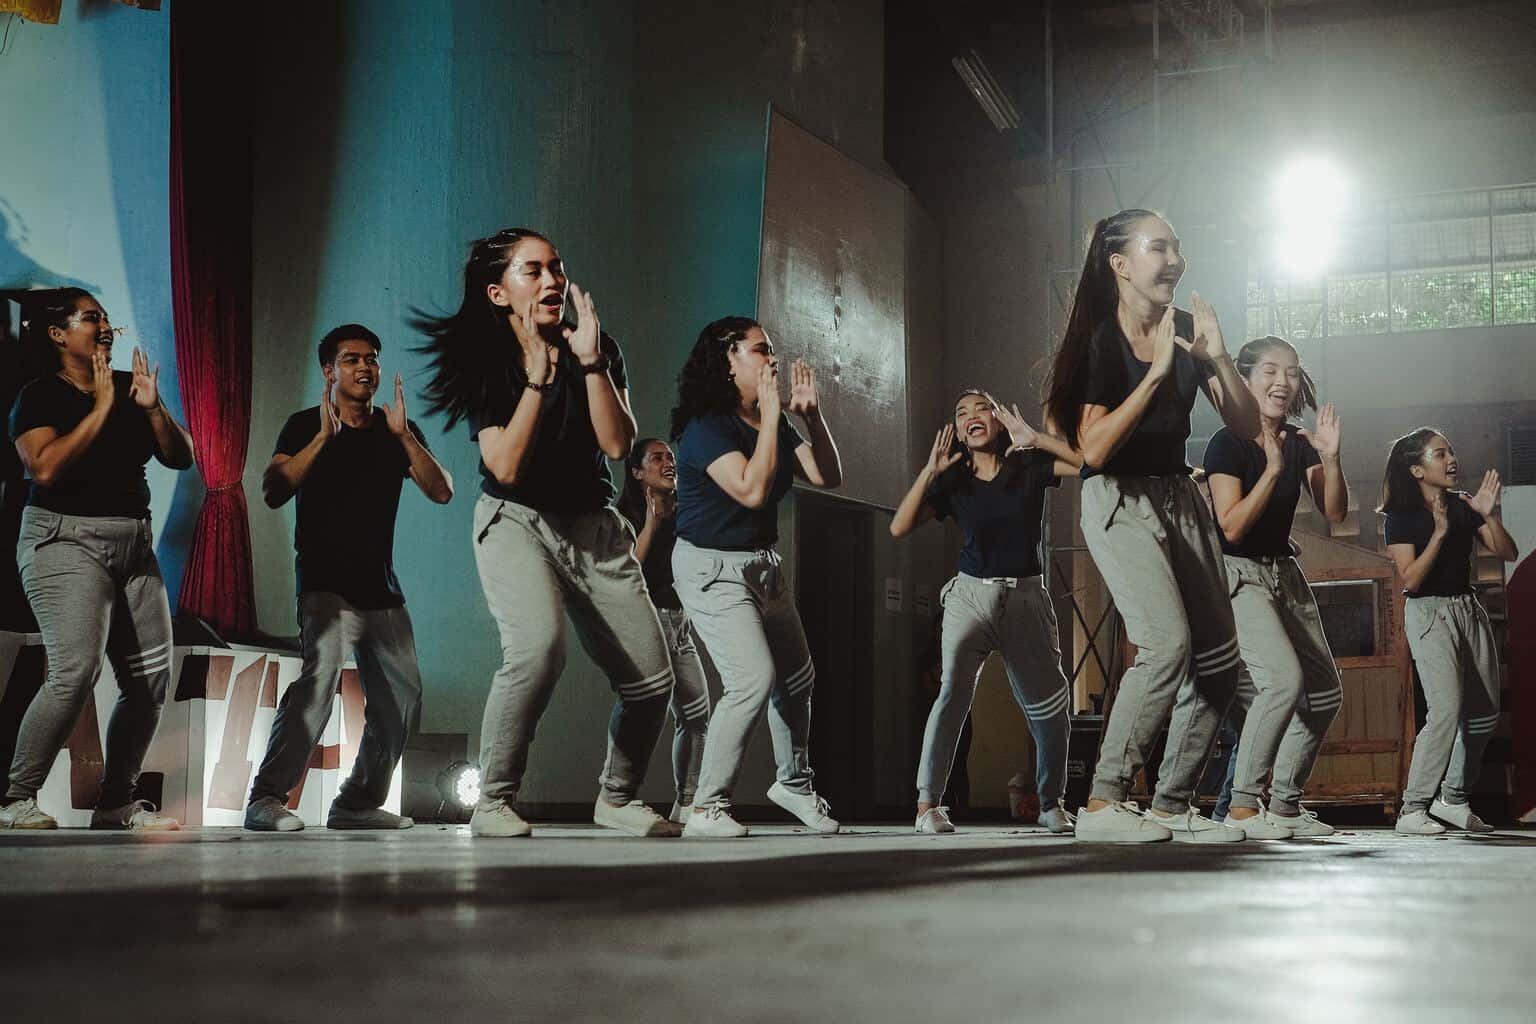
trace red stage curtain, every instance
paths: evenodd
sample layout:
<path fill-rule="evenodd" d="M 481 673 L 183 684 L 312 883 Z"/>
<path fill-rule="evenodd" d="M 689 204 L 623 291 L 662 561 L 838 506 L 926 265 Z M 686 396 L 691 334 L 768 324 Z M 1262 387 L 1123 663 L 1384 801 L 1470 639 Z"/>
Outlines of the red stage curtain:
<path fill-rule="evenodd" d="M 251 165 L 246 102 L 241 72 L 226 56 L 231 44 L 223 6 L 179 3 L 172 6 L 171 79 L 171 250 L 176 362 L 187 421 L 207 495 L 196 522 L 180 593 L 180 609 L 203 619 L 227 637 L 248 637 L 256 628 L 248 512 L 242 484 L 251 412 Z"/>

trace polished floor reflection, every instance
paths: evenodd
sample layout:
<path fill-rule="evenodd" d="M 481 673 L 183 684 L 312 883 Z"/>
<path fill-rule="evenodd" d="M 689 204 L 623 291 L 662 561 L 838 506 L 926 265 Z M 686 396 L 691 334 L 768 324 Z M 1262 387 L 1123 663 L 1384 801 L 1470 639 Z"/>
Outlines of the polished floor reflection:
<path fill-rule="evenodd" d="M 6 1020 L 369 1021 L 1075 1021 L 1531 1021 L 1536 978 L 1536 832 L 1410 840 L 1382 830 L 1352 830 L 1326 840 L 1219 848 L 1091 848 L 1027 829 L 973 828 L 951 837 L 915 837 L 903 828 L 859 828 L 832 838 L 769 827 L 745 841 L 638 841 L 583 827 L 542 827 L 532 840 L 472 841 L 463 828 L 420 826 L 406 833 L 255 835 L 224 829 L 148 838 L 85 833 L 0 834 L 0 964 Z"/>

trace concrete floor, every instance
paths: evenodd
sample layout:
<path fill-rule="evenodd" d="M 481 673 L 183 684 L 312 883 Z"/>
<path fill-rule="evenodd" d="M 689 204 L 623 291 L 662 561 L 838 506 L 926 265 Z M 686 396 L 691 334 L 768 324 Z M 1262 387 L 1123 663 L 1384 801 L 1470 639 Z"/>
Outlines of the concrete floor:
<path fill-rule="evenodd" d="M 541 827 L 534 840 L 472 841 L 463 827 L 421 826 L 405 833 L 262 835 L 215 829 L 152 838 L 72 832 L 0 835 L 0 979 L 5 1021 L 592 1021 L 663 1022 L 754 1021 L 1533 1021 L 1536 989 L 1536 833 L 1412 840 L 1381 830 L 1355 830 L 1327 840 L 1219 848 L 1078 846 L 1035 830 L 972 828 L 950 837 L 916 837 L 903 828 L 857 828 L 832 838 L 767 827 L 746 841 L 635 841 L 588 827 Z"/>

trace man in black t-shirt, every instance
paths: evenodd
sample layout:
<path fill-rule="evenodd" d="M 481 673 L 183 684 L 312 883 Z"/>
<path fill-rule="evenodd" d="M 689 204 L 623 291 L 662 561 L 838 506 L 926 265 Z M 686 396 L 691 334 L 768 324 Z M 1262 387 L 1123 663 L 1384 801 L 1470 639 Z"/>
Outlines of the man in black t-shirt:
<path fill-rule="evenodd" d="M 288 808 L 289 793 L 307 768 L 314 746 L 329 719 L 344 661 L 355 649 L 365 701 L 365 727 L 353 769 L 327 814 L 328 828 L 407 828 L 413 821 L 382 809 L 396 764 L 419 721 L 421 688 L 410 619 L 392 563 L 395 519 L 403 480 L 409 476 L 430 500 L 442 504 L 452 499 L 452 479 L 431 454 L 418 427 L 407 419 L 401 377 L 395 376 L 395 403 L 373 407 L 380 380 L 378 336 L 362 325 L 348 323 L 329 332 L 318 347 L 326 387 L 320 405 L 293 414 L 283 428 L 262 482 L 265 501 L 274 509 L 296 496 L 296 571 L 303 654 L 303 671 L 282 698 L 246 812 L 245 828 L 257 831 L 297 831 L 304 825 Z"/>

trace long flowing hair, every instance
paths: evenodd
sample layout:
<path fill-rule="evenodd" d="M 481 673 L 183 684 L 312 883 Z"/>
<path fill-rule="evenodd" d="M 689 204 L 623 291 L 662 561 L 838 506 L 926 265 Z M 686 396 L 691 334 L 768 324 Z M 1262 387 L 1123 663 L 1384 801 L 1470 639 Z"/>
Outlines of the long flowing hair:
<path fill-rule="evenodd" d="M 1161 216 L 1149 210 L 1133 208 L 1120 211 L 1097 222 L 1093 229 L 1069 317 L 1052 365 L 1044 397 L 1045 414 L 1073 447 L 1078 447 L 1083 401 L 1088 384 L 1092 340 L 1099 326 L 1116 314 L 1118 303 L 1118 284 L 1109 259 L 1112 254 L 1123 252 L 1135 225 L 1145 218 Z"/>
<path fill-rule="evenodd" d="M 677 403 L 670 412 L 669 438 L 677 442 L 690 420 L 735 411 L 740 405 L 740 395 L 730 370 L 729 357 L 731 351 L 746 338 L 749 331 L 760 326 L 756 320 L 741 316 L 729 316 L 711 322 L 702 329 L 695 344 L 677 379 L 678 389 Z"/>
<path fill-rule="evenodd" d="M 1288 416 L 1299 416 L 1305 408 L 1318 409 L 1317 385 L 1301 361 L 1299 353 L 1290 342 L 1280 337 L 1272 335 L 1250 341 L 1241 347 L 1234 361 L 1235 367 L 1245 381 L 1249 380 L 1252 371 L 1265 353 L 1276 348 L 1282 348 L 1290 352 L 1297 360 L 1300 386 L 1295 393 L 1287 410 Z"/>
<path fill-rule="evenodd" d="M 637 531 L 643 528 L 646 516 L 645 484 L 634 475 L 641 470 L 649 447 L 654 443 L 666 444 L 666 440 L 658 437 L 647 437 L 636 441 L 625 461 L 625 471 L 623 484 L 617 503 L 617 508 Z"/>
<path fill-rule="evenodd" d="M 1425 504 L 1417 479 L 1411 474 L 1411 468 L 1419 463 L 1434 436 L 1446 436 L 1438 428 L 1422 426 L 1394 440 L 1389 453 L 1377 513 L 1411 512 L 1423 509 Z"/>
<path fill-rule="evenodd" d="M 521 349 L 509 320 L 508 310 L 491 302 L 486 289 L 501 280 L 516 246 L 526 239 L 550 240 L 530 228 L 509 228 L 473 242 L 463 275 L 463 294 L 458 310 L 446 316 L 435 316 L 413 308 L 409 324 L 429 337 L 427 343 L 415 350 L 428 356 L 432 376 L 421 392 L 429 414 L 446 414 L 446 428 L 452 428 L 459 420 L 477 416 L 492 406 L 497 396 L 521 391 L 528 381 L 521 360 Z"/>

